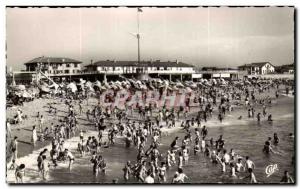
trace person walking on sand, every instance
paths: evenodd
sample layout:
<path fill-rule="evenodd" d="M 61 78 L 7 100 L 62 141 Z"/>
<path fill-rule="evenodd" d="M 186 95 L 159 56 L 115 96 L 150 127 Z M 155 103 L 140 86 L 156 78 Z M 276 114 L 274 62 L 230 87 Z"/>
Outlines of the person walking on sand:
<path fill-rule="evenodd" d="M 12 136 L 12 135 L 11 132 L 12 134 L 11 129 L 11 125 L 8 120 L 7 118 L 6 125 L 7 136 L 11 138 Z"/>
<path fill-rule="evenodd" d="M 46 177 L 47 179 L 47 175 L 49 171 L 50 164 L 49 163 L 46 159 L 46 155 L 43 155 L 42 157 L 43 161 L 42 159 L 41 169 L 43 180 L 47 180 Z"/>
<path fill-rule="evenodd" d="M 11 160 L 12 161 L 13 159 L 16 163 L 18 152 L 18 142 L 17 140 L 18 138 L 19 137 L 15 136 L 10 145 L 10 151 L 12 155 Z"/>
<path fill-rule="evenodd" d="M 69 164 L 68 168 L 69 166 L 69 171 L 73 170 L 72 169 L 72 165 L 75 159 L 72 153 L 67 149 L 65 149 L 65 154 L 68 159 L 69 159 Z"/>
<path fill-rule="evenodd" d="M 41 117 L 39 119 L 39 132 L 42 133 L 43 129 L 44 119 L 42 114 Z"/>
<path fill-rule="evenodd" d="M 32 135 L 31 141 L 33 146 L 35 146 L 37 139 L 37 133 L 36 128 L 37 127 L 33 126 Z"/>
<path fill-rule="evenodd" d="M 23 183 L 23 178 L 25 175 L 25 164 L 22 164 L 16 168 L 15 173 L 16 183 Z"/>

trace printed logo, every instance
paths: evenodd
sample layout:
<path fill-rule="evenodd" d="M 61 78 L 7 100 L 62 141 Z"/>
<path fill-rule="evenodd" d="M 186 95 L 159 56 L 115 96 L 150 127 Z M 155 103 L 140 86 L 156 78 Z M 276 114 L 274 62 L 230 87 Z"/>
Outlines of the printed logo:
<path fill-rule="evenodd" d="M 267 175 L 268 178 L 270 176 L 277 171 L 279 171 L 278 166 L 277 164 L 270 164 L 272 165 L 268 165 L 265 170 L 265 172 Z"/>

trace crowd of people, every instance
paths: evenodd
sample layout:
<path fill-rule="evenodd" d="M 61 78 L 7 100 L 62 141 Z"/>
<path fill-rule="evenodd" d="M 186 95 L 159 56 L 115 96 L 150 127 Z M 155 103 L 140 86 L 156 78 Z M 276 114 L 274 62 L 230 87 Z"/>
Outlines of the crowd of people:
<path fill-rule="evenodd" d="M 125 183 L 137 182 L 142 183 L 181 183 L 192 182 L 185 170 L 185 166 L 189 164 L 190 156 L 202 156 L 223 173 L 247 183 L 260 183 L 255 174 L 256 169 L 255 164 L 247 154 L 238 154 L 235 150 L 226 145 L 225 135 L 213 136 L 209 135 L 209 128 L 204 125 L 212 119 L 217 119 L 221 123 L 226 119 L 226 115 L 233 111 L 237 111 L 241 108 L 248 110 L 248 115 L 241 115 L 236 119 L 241 120 L 256 117 L 258 124 L 264 119 L 272 125 L 273 119 L 272 115 L 267 108 L 272 105 L 273 99 L 279 98 L 279 85 L 285 85 L 287 95 L 289 90 L 293 90 L 293 86 L 283 80 L 275 80 L 270 83 L 253 83 L 246 85 L 226 85 L 198 86 L 187 92 L 183 102 L 177 106 L 173 106 L 165 102 L 160 106 L 157 101 L 149 101 L 147 91 L 142 91 L 141 95 L 135 96 L 136 90 L 128 89 L 130 94 L 125 100 L 124 107 L 116 105 L 118 93 L 99 94 L 98 99 L 105 99 L 94 106 L 89 103 L 89 99 L 93 97 L 86 92 L 78 92 L 72 95 L 67 91 L 64 96 L 59 95 L 59 103 L 48 103 L 48 114 L 56 116 L 63 105 L 68 110 L 64 117 L 60 119 L 57 125 L 45 123 L 44 115 L 38 111 L 36 116 L 37 124 L 32 127 L 31 143 L 34 147 L 37 142 L 51 141 L 51 149 L 44 148 L 37 158 L 37 169 L 42 179 L 47 182 L 48 171 L 68 161 L 68 170 L 72 172 L 72 165 L 76 161 L 75 156 L 79 158 L 89 156 L 93 174 L 96 178 L 106 173 L 106 169 L 109 165 L 103 156 L 103 149 L 113 147 L 116 142 L 124 143 L 124 148 L 131 148 L 137 152 L 136 159 L 131 159 L 126 162 L 123 169 L 123 178 Z M 15 170 L 16 182 L 21 183 L 25 175 L 26 165 L 18 160 L 18 137 L 14 137 L 10 145 L 11 160 L 9 169 Z M 177 128 L 185 133 L 183 137 L 176 136 L 166 151 L 161 149 L 161 139 L 168 136 L 168 130 Z M 269 137 L 262 147 L 262 153 L 281 153 L 273 149 L 273 145 L 280 145 L 280 140 L 277 133 L 269 133 L 274 137 Z M 22 124 L 25 118 L 22 109 L 18 108 L 16 115 L 12 120 L 7 122 L 7 133 L 12 137 L 11 124 Z M 66 140 L 79 135 L 79 141 L 76 149 L 69 149 L 65 147 Z M 280 182 L 287 183 L 295 182 L 286 170 Z M 92 125 L 83 129 L 77 119 L 84 117 Z M 168 97 L 173 94 L 178 95 L 178 92 L 173 92 L 166 89 L 164 94 L 160 89 L 155 89 Z M 261 97 L 264 92 L 270 92 L 271 88 L 276 93 L 272 95 Z M 96 136 L 86 134 L 86 130 L 97 131 Z M 112 183 L 118 183 L 119 178 L 113 178 Z M 171 175 L 169 170 L 177 169 Z M 135 104 L 130 100 L 135 99 Z"/>

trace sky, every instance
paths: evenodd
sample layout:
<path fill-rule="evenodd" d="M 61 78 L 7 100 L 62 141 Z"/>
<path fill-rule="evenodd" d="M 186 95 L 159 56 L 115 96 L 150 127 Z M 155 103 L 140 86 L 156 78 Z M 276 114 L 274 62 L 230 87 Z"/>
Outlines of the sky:
<path fill-rule="evenodd" d="M 223 7 L 174 8 L 158 8 L 142 7 L 143 12 L 139 13 L 141 40 L 141 60 L 179 61 L 192 64 L 198 67 L 210 66 L 225 67 L 236 67 L 247 63 L 268 61 L 275 65 L 290 64 L 294 62 L 294 8 L 288 7 L 283 8 L 273 7 L 256 8 L 252 7 L 234 8 Z M 92 61 L 103 60 L 137 60 L 137 41 L 133 34 L 137 32 L 138 13 L 136 8 L 100 8 L 6 8 L 6 44 L 7 66 L 15 70 L 25 69 L 24 63 L 39 56 L 64 57 L 80 60 L 86 65 Z"/>

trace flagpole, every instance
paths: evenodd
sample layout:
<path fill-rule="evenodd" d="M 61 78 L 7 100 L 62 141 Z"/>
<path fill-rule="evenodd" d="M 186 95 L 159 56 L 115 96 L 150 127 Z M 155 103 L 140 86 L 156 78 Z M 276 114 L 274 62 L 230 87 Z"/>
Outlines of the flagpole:
<path fill-rule="evenodd" d="M 139 23 L 140 22 L 139 15 L 139 11 L 140 13 L 139 8 L 137 8 L 137 24 L 138 30 L 137 34 L 138 48 L 138 63 L 140 63 L 140 38 Z"/>

